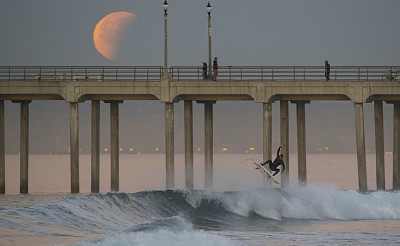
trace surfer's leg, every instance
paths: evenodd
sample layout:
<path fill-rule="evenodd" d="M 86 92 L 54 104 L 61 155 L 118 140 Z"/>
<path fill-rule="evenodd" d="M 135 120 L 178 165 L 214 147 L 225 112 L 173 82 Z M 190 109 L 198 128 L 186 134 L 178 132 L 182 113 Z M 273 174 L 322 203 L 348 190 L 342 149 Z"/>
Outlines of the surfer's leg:
<path fill-rule="evenodd" d="M 267 160 L 267 161 L 261 164 L 263 166 L 267 164 L 268 162 L 269 165 L 273 163 L 272 162 L 271 160 Z"/>
<path fill-rule="evenodd" d="M 281 169 L 276 168 L 273 170 L 271 170 L 276 172 L 272 175 L 274 176 L 281 171 L 279 170 Z"/>

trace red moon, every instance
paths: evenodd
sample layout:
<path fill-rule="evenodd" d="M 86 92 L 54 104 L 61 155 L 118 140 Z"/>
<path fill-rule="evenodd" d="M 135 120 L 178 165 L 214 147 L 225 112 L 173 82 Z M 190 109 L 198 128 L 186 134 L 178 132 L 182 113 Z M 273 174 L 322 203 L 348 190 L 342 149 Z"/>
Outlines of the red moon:
<path fill-rule="evenodd" d="M 104 17 L 97 23 L 93 33 L 93 39 L 94 45 L 97 51 L 106 58 L 110 60 L 116 60 L 118 57 L 118 47 L 127 29 L 134 23 L 137 18 L 135 14 L 129 12 L 121 11 L 119 12 L 113 12 L 109 14 Z"/>

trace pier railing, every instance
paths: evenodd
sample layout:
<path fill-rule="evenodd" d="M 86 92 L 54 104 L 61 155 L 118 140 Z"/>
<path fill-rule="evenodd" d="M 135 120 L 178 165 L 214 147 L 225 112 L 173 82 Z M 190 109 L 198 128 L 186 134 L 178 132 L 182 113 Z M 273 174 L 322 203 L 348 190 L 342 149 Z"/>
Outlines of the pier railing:
<path fill-rule="evenodd" d="M 159 81 L 162 75 L 163 69 L 159 66 L 7 66 L 9 67 L 0 66 L 0 80 L 16 80 L 27 81 L 31 80 L 44 81 L 150 81 Z"/>
<path fill-rule="evenodd" d="M 17 81 L 29 81 L 33 80 L 40 81 L 149 81 L 160 81 L 164 69 L 160 66 L 0 66 L 0 80 Z M 220 66 L 218 70 L 219 74 L 218 81 L 242 81 L 246 80 L 269 81 L 318 81 L 325 80 L 325 70 L 324 66 Z M 330 80 L 335 81 L 369 81 L 374 80 L 389 81 L 400 80 L 400 66 L 332 66 L 330 70 Z M 169 68 L 169 76 L 172 81 L 199 81 L 203 80 L 203 74 L 202 67 L 198 66 L 174 66 Z M 207 80 L 212 79 L 208 76 Z"/>
<path fill-rule="evenodd" d="M 325 66 L 219 66 L 218 71 L 218 81 L 235 81 L 250 80 L 273 81 L 316 81 L 325 80 Z M 400 81 L 400 66 L 331 66 L 330 71 L 330 80 L 335 81 L 347 81 L 394 80 Z M 188 80 L 203 80 L 203 72 L 202 67 L 192 66 L 175 66 L 170 68 L 170 74 L 173 81 Z"/>

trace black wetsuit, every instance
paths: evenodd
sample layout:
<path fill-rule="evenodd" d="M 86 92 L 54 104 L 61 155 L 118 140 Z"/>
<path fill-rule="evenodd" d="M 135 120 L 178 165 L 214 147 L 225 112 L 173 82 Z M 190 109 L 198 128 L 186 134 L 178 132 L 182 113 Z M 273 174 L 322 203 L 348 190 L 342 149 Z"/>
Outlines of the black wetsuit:
<path fill-rule="evenodd" d="M 263 166 L 268 163 L 271 170 L 275 172 L 273 175 L 274 177 L 278 172 L 279 174 L 280 169 L 276 168 L 280 165 L 282 165 L 282 173 L 285 169 L 284 161 L 280 158 L 280 153 L 281 147 L 279 147 L 277 151 L 277 156 L 273 162 L 270 160 L 268 160 L 260 165 L 264 165 Z"/>

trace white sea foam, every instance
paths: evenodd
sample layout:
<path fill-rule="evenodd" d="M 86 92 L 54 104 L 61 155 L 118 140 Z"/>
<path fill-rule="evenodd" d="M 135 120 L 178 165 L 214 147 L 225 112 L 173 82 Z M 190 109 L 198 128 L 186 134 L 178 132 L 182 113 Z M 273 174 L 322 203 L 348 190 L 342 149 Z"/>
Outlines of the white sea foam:
<path fill-rule="evenodd" d="M 299 188 L 271 189 L 254 190 L 231 193 L 224 193 L 223 197 L 220 193 L 202 193 L 203 199 L 215 199 L 227 210 L 233 213 L 243 216 L 249 216 L 252 212 L 268 219 L 279 220 L 283 218 L 294 219 L 306 219 L 325 220 L 329 219 L 340 220 L 395 220 L 400 219 L 400 193 L 396 192 L 386 192 L 380 191 L 367 194 L 362 194 L 353 190 L 342 190 L 332 187 L 324 187 L 308 186 Z M 197 204 L 200 197 L 198 193 L 194 198 L 187 194 L 187 200 L 195 200 Z"/>
<path fill-rule="evenodd" d="M 328 219 L 351 220 L 382 220 L 399 219 L 400 217 L 400 193 L 379 191 L 368 194 L 362 194 L 353 190 L 344 191 L 334 188 L 309 186 L 304 188 L 289 188 L 284 191 L 288 194 L 282 197 L 283 216 L 288 218 L 303 219 Z"/>

